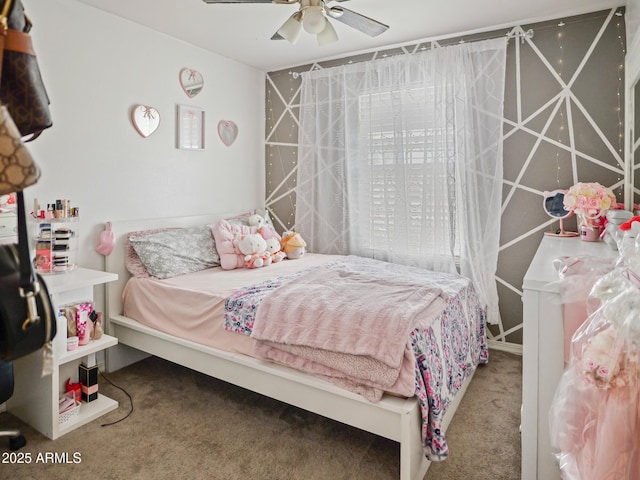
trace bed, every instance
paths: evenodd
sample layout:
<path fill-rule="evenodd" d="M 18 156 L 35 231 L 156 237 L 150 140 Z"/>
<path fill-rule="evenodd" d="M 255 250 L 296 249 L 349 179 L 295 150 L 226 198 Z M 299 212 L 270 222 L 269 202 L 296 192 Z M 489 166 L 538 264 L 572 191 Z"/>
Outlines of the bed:
<path fill-rule="evenodd" d="M 184 217 L 134 220 L 111 223 L 116 238 L 114 251 L 106 258 L 106 270 L 118 274 L 118 280 L 107 284 L 105 306 L 108 332 L 118 338 L 120 344 L 107 352 L 107 370 L 116 370 L 150 355 L 156 356 L 286 403 L 398 442 L 400 446 L 400 480 L 417 480 L 423 478 L 430 464 L 426 451 L 431 459 L 443 459 L 447 454 L 444 433 L 463 396 L 477 365 L 488 360 L 483 309 L 475 304 L 473 287 L 464 279 L 449 279 L 439 296 L 446 300 L 435 324 L 411 332 L 416 357 L 415 371 L 421 360 L 425 366 L 413 385 L 416 395 L 409 396 L 405 386 L 377 389 L 370 395 L 344 385 L 342 379 L 316 375 L 282 364 L 282 356 L 276 356 L 272 362 L 254 355 L 260 351 L 251 335 L 254 317 L 248 321 L 242 312 L 258 308 L 238 301 L 248 301 L 247 292 L 257 291 L 256 286 L 283 279 L 286 285 L 297 283 L 290 278 L 307 279 L 313 271 L 324 270 L 335 276 L 337 270 L 365 260 L 355 258 L 308 254 L 297 260 L 288 260 L 258 269 L 222 270 L 218 267 L 164 279 L 138 278 L 126 269 L 129 233 L 171 228 L 187 228 L 214 224 L 233 215 L 217 214 Z M 439 326 L 459 316 L 468 323 L 467 328 L 455 328 L 443 334 Z M 458 346 L 453 350 L 432 348 L 441 342 L 438 336 L 447 337 L 445 344 Z M 444 384 L 450 391 L 441 397 L 432 393 L 435 384 L 442 389 Z M 185 305 L 192 305 L 191 314 L 180 308 Z M 267 311 L 267 301 L 260 300 L 262 311 Z M 451 356 L 461 358 L 452 368 Z M 171 303 L 159 303 L 161 298 L 172 298 Z M 426 380 L 418 391 L 419 376 Z M 427 411 L 436 419 L 430 422 L 425 415 Z M 429 447 L 424 446 L 429 429 Z M 232 310 L 240 302 L 240 310 Z M 454 292 L 465 292 L 461 297 Z M 471 362 L 462 360 L 473 357 Z"/>

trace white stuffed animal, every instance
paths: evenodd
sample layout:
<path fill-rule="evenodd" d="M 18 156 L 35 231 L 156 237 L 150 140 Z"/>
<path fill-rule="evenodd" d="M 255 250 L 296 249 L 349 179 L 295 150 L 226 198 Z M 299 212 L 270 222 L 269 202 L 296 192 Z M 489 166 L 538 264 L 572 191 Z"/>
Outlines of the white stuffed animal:
<path fill-rule="evenodd" d="M 270 265 L 272 261 L 271 257 L 267 251 L 267 243 L 261 235 L 256 233 L 257 234 L 248 234 L 241 237 L 236 242 L 237 247 L 245 256 L 245 267 L 250 268 L 257 268 Z"/>
<path fill-rule="evenodd" d="M 261 227 L 263 227 L 267 225 L 267 223 L 264 217 L 258 214 L 254 214 L 249 217 L 248 221 L 248 225 L 250 226 L 257 227 L 258 231 Z"/>
<path fill-rule="evenodd" d="M 269 254 L 271 258 L 273 263 L 279 262 L 285 258 L 286 254 L 281 250 L 281 246 L 279 241 L 275 237 L 271 237 L 266 240 L 267 247 L 266 249 Z"/>

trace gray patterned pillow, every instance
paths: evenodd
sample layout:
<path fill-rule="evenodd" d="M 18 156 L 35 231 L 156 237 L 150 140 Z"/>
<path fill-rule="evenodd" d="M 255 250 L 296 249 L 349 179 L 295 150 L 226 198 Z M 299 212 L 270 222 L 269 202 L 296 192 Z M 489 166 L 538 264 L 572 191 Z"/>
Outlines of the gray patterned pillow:
<path fill-rule="evenodd" d="M 156 278 L 162 279 L 199 271 L 221 265 L 216 248 L 210 225 L 196 227 L 184 228 L 160 232 L 148 235 L 137 236 L 133 235 L 129 237 L 129 241 L 150 275 Z"/>
<path fill-rule="evenodd" d="M 145 267 L 138 255 L 133 248 L 129 239 L 131 237 L 142 237 L 161 232 L 178 229 L 178 227 L 172 228 L 165 228 L 151 229 L 139 231 L 128 232 L 124 242 L 125 254 L 125 266 L 132 276 L 139 278 L 148 278 L 151 276 Z"/>

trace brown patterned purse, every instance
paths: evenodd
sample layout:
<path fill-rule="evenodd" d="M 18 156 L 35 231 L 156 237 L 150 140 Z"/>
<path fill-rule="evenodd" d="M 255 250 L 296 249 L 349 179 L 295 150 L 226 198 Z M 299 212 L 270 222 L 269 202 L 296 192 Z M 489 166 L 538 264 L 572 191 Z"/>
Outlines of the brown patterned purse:
<path fill-rule="evenodd" d="M 24 9 L 20 0 L 4 0 L 0 19 L 0 53 L 3 57 L 0 64 L 2 79 L 0 86 L 0 103 L 6 105 L 22 137 L 28 137 L 23 141 L 31 141 L 38 137 L 43 130 L 52 126 L 52 122 L 49 106 L 49 99 L 41 75 L 29 32 L 32 25 L 29 19 L 24 13 Z"/>
<path fill-rule="evenodd" d="M 0 106 L 0 195 L 21 191 L 25 188 L 36 183 L 40 176 L 40 170 L 34 161 L 30 153 L 21 141 L 20 134 L 9 113 L 5 106 Z"/>

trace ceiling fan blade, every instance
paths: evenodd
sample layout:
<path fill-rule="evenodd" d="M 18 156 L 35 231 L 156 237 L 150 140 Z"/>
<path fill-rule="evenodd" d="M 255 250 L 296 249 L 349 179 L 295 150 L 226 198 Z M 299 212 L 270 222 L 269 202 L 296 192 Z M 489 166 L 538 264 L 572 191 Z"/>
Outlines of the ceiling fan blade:
<path fill-rule="evenodd" d="M 299 0 L 202 0 L 208 4 L 254 4 L 263 3 L 286 4 L 292 4 L 299 3 Z M 346 1 L 344 0 L 336 0 L 339 1 Z"/>
<path fill-rule="evenodd" d="M 249 3 L 274 3 L 273 0 L 203 0 L 205 3 L 210 4 L 228 4 Z"/>
<path fill-rule="evenodd" d="M 370 18 L 340 6 L 335 6 L 330 9 L 338 15 L 335 15 L 330 12 L 329 13 L 330 18 L 343 23 L 360 31 L 370 36 L 378 36 L 387 30 L 389 26 Z"/>

